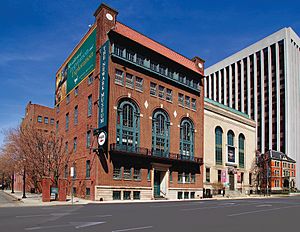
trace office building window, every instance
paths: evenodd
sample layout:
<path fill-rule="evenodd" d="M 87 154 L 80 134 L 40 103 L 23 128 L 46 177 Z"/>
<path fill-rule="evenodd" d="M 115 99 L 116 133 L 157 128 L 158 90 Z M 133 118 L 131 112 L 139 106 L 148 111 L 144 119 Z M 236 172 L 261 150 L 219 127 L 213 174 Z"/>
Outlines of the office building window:
<path fill-rule="evenodd" d="M 160 85 L 159 86 L 159 90 L 158 94 L 159 98 L 164 98 L 165 92 L 165 87 Z"/>
<path fill-rule="evenodd" d="M 86 147 L 89 148 L 91 147 L 91 131 L 88 131 L 86 135 Z"/>
<path fill-rule="evenodd" d="M 141 180 L 141 169 L 134 169 L 134 175 L 133 176 L 134 180 Z"/>
<path fill-rule="evenodd" d="M 189 108 L 190 108 L 190 97 L 189 96 L 185 96 L 185 106 Z"/>
<path fill-rule="evenodd" d="M 118 180 L 122 179 L 122 167 L 118 166 L 115 166 L 114 164 L 113 173 L 113 179 Z"/>
<path fill-rule="evenodd" d="M 121 191 L 113 191 L 113 200 L 121 200 Z"/>
<path fill-rule="evenodd" d="M 75 137 L 73 141 L 73 152 L 75 153 L 77 150 L 77 137 Z"/>
<path fill-rule="evenodd" d="M 210 180 L 210 168 L 206 168 L 206 182 L 208 182 L 209 184 Z"/>
<path fill-rule="evenodd" d="M 91 85 L 93 82 L 93 75 L 91 73 L 88 78 L 88 85 Z"/>
<path fill-rule="evenodd" d="M 184 95 L 180 93 L 178 95 L 178 104 L 182 106 L 184 106 Z"/>
<path fill-rule="evenodd" d="M 192 159 L 194 156 L 194 126 L 192 121 L 188 118 L 183 118 L 180 125 L 180 150 L 181 158 L 184 159 Z"/>
<path fill-rule="evenodd" d="M 150 95 L 155 96 L 156 96 L 157 92 L 156 94 L 157 88 L 157 84 L 156 84 L 152 82 L 150 82 Z"/>
<path fill-rule="evenodd" d="M 126 87 L 131 88 L 135 87 L 134 86 L 134 78 L 132 74 L 127 73 L 126 76 Z"/>
<path fill-rule="evenodd" d="M 216 164 L 218 165 L 222 165 L 222 142 L 223 130 L 219 127 L 218 126 L 215 130 L 215 154 Z"/>
<path fill-rule="evenodd" d="M 196 99 L 192 98 L 191 104 L 191 108 L 194 110 L 196 110 Z"/>
<path fill-rule="evenodd" d="M 78 123 L 78 106 L 75 106 L 74 111 L 74 125 L 77 125 Z"/>
<path fill-rule="evenodd" d="M 67 113 L 66 116 L 66 130 L 70 129 L 69 128 L 69 113 Z"/>
<path fill-rule="evenodd" d="M 136 77 L 135 85 L 135 89 L 139 91 L 143 91 L 143 79 L 139 77 Z"/>
<path fill-rule="evenodd" d="M 238 147 L 239 151 L 239 166 L 240 168 L 244 168 L 245 166 L 244 159 L 245 161 L 245 154 L 244 150 L 245 146 L 245 138 L 243 134 L 240 134 L 239 137 L 239 149 Z"/>
<path fill-rule="evenodd" d="M 132 178 L 132 169 L 130 168 L 125 168 L 124 166 L 124 179 L 127 180 L 131 180 Z"/>
<path fill-rule="evenodd" d="M 44 117 L 44 123 L 47 124 L 49 123 L 49 121 L 48 117 Z"/>
<path fill-rule="evenodd" d="M 53 125 L 54 125 L 54 118 L 51 118 L 50 120 L 50 124 Z"/>
<path fill-rule="evenodd" d="M 70 102 L 70 97 L 69 93 L 66 97 L 66 104 L 69 104 Z"/>
<path fill-rule="evenodd" d="M 166 92 L 166 100 L 172 102 L 172 90 L 171 89 L 167 89 Z"/>
<path fill-rule="evenodd" d="M 122 85 L 124 84 L 124 80 L 123 71 L 116 69 L 115 78 L 115 83 Z"/>
<path fill-rule="evenodd" d="M 77 96 L 78 96 L 79 91 L 78 86 L 77 86 L 74 91 L 74 95 Z"/>

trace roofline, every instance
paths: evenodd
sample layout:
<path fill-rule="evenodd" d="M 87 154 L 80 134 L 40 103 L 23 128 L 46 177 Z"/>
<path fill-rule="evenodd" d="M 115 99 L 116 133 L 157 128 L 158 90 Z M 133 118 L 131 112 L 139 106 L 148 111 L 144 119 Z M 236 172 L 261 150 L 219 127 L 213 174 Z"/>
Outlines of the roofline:
<path fill-rule="evenodd" d="M 193 57 L 194 58 L 189 58 L 182 54 L 176 51 L 160 42 L 157 41 L 142 33 L 123 23 L 119 21 L 116 21 L 119 23 L 125 26 L 138 33 L 157 43 L 166 48 L 183 57 L 192 62 L 194 61 L 192 60 L 196 57 L 203 61 L 204 61 L 203 59 L 197 56 Z"/>

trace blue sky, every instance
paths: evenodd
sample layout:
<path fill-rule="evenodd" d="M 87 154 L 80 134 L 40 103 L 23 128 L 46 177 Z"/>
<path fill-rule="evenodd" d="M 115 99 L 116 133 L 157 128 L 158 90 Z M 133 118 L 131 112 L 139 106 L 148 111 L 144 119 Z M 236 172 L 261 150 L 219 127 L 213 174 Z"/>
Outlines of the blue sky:
<path fill-rule="evenodd" d="M 100 0 L 13 0 L 0 0 L 0 88 L 0 131 L 17 126 L 24 114 L 25 107 L 28 101 L 53 107 L 54 99 L 55 73 L 60 65 L 88 29 L 88 25 L 94 22 L 93 13 L 101 2 Z M 106 3 L 119 11 L 118 20 L 190 58 L 196 55 L 206 60 L 207 67 L 274 32 L 289 25 L 300 35 L 300 1 L 265 1 L 261 0 L 243 1 L 213 1 L 151 0 L 147 1 L 139 0 L 107 0 Z M 3 136 L 0 132 L 0 147 L 3 142 Z"/>

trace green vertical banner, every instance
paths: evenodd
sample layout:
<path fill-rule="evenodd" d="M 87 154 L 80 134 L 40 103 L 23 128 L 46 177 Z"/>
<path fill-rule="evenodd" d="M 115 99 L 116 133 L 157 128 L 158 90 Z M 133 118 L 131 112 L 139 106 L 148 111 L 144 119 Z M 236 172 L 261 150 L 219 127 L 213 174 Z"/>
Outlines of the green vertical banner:
<path fill-rule="evenodd" d="M 105 127 L 107 127 L 108 107 L 108 70 L 109 50 L 109 41 L 108 41 L 101 47 L 100 52 L 100 76 L 99 97 L 99 117 L 98 128 L 101 129 Z"/>

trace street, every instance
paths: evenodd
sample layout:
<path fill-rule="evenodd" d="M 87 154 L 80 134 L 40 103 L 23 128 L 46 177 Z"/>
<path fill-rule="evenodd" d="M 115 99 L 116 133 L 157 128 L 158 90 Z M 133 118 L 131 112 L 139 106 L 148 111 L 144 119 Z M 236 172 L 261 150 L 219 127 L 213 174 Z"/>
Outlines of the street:
<path fill-rule="evenodd" d="M 249 199 L 235 200 L 213 200 L 203 201 L 159 202 L 142 203 L 96 204 L 69 206 L 35 207 L 14 207 L 0 208 L 0 225 L 1 231 L 17 232 L 22 231 L 52 232 L 69 231 L 104 231 L 111 232 L 134 231 L 175 231 L 199 231 L 203 230 L 212 232 L 225 231 L 263 231 L 281 232 L 287 229 L 297 231 L 300 212 L 300 197 L 286 197 L 282 198 Z"/>

